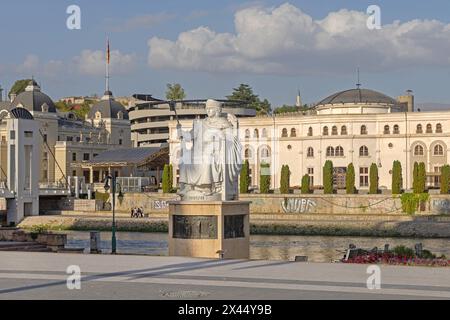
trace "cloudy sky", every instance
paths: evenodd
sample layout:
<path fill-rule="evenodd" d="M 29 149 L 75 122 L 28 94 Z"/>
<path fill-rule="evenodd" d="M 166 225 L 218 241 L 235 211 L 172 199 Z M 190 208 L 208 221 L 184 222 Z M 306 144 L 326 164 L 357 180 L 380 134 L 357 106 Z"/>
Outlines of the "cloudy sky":
<path fill-rule="evenodd" d="M 274 106 L 294 103 L 297 89 L 301 90 L 304 102 L 315 102 L 336 91 L 356 87 L 356 69 L 360 67 L 362 87 L 378 90 L 395 97 L 412 88 L 418 102 L 450 103 L 450 0 L 402 0 L 370 1 L 360 0 L 248 1 L 220 1 L 204 0 L 126 1 L 75 1 L 18 1 L 2 0 L 0 20 L 0 84 L 8 89 L 16 79 L 33 75 L 52 98 L 73 95 L 101 94 L 104 90 L 104 56 L 106 37 L 111 39 L 111 88 L 116 96 L 149 93 L 163 98 L 166 83 L 180 82 L 190 98 L 223 98 L 241 83 L 249 83 L 262 98 L 268 98 Z M 81 8 L 81 30 L 70 30 L 66 28 L 67 7 L 74 4 Z M 377 4 L 381 10 L 381 29 L 370 30 L 367 26 L 367 6 Z"/>

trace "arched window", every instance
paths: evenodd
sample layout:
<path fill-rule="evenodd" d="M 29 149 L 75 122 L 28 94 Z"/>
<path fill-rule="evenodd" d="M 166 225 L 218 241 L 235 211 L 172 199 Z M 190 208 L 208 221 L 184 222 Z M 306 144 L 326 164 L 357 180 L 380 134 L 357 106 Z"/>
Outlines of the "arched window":
<path fill-rule="evenodd" d="M 396 123 L 396 125 L 394 125 L 393 130 L 394 135 L 395 134 L 399 134 L 400 132 L 399 131 L 399 127 Z"/>
<path fill-rule="evenodd" d="M 288 137 L 287 129 L 285 128 L 283 128 L 282 131 L 282 137 Z"/>
<path fill-rule="evenodd" d="M 344 156 L 344 151 L 342 147 L 341 146 L 337 146 L 335 150 L 335 155 L 336 157 L 343 156 Z"/>
<path fill-rule="evenodd" d="M 337 135 L 338 133 L 337 127 L 335 126 L 333 126 L 332 129 L 332 135 Z"/>
<path fill-rule="evenodd" d="M 366 135 L 367 133 L 367 127 L 364 125 L 362 125 L 360 130 L 360 134 L 362 135 Z"/>
<path fill-rule="evenodd" d="M 263 128 L 262 131 L 262 137 L 265 138 L 267 137 L 267 132 L 266 128 Z"/>
<path fill-rule="evenodd" d="M 385 125 L 384 128 L 384 132 L 382 133 L 386 134 L 390 134 L 390 129 L 389 125 Z"/>
<path fill-rule="evenodd" d="M 327 147 L 326 152 L 326 156 L 329 157 L 333 157 L 334 155 L 334 148 L 332 146 L 328 146 L 330 147 Z"/>
<path fill-rule="evenodd" d="M 254 132 L 253 137 L 255 138 L 259 138 L 259 133 L 258 129 L 254 129 Z"/>
<path fill-rule="evenodd" d="M 245 131 L 245 138 L 250 138 L 250 131 L 251 130 L 247 129 Z"/>
<path fill-rule="evenodd" d="M 442 126 L 439 122 L 437 125 L 436 123 L 436 133 L 442 133 Z"/>
<path fill-rule="evenodd" d="M 432 133 L 432 125 L 431 124 L 427 124 L 426 129 L 426 133 Z"/>
<path fill-rule="evenodd" d="M 359 156 L 367 156 L 369 155 L 367 146 L 364 145 L 360 147 L 359 152 Z"/>
<path fill-rule="evenodd" d="M 323 128 L 323 133 L 324 137 L 326 135 L 328 135 L 328 127 L 326 126 L 324 127 Z"/>
<path fill-rule="evenodd" d="M 346 126 L 342 126 L 341 129 L 341 135 L 347 135 L 347 127 Z"/>
<path fill-rule="evenodd" d="M 416 128 L 416 133 L 420 134 L 423 133 L 422 126 L 421 124 L 418 124 Z"/>
<path fill-rule="evenodd" d="M 314 157 L 314 149 L 312 147 L 308 147 L 307 152 L 307 157 Z"/>
<path fill-rule="evenodd" d="M 443 156 L 444 154 L 442 145 L 438 144 L 434 147 L 433 155 L 438 156 Z"/>
<path fill-rule="evenodd" d="M 419 145 L 416 145 L 414 149 L 414 155 L 417 156 L 423 156 L 424 154 L 424 150 L 423 146 Z"/>
<path fill-rule="evenodd" d="M 295 128 L 291 128 L 291 131 L 290 136 L 292 137 L 296 137 L 296 129 Z"/>
<path fill-rule="evenodd" d="M 246 148 L 245 151 L 245 158 L 247 159 L 252 157 L 252 153 L 250 148 Z"/>
<path fill-rule="evenodd" d="M 312 136 L 313 135 L 313 131 L 312 127 L 309 127 L 308 130 L 308 136 Z"/>
<path fill-rule="evenodd" d="M 261 149 L 261 158 L 266 158 L 270 157 L 270 153 L 268 149 L 269 148 L 265 148 L 265 147 Z"/>

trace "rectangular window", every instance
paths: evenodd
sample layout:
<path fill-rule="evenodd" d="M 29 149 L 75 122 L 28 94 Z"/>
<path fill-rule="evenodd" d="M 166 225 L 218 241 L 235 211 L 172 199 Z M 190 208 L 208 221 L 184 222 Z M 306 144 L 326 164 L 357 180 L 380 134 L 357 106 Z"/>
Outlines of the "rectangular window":
<path fill-rule="evenodd" d="M 307 168 L 307 173 L 309 176 L 309 180 L 311 188 L 313 185 L 314 187 L 314 168 Z"/>
<path fill-rule="evenodd" d="M 16 131 L 12 130 L 10 132 L 10 139 L 13 140 L 15 139 L 15 132 Z"/>
<path fill-rule="evenodd" d="M 73 137 L 71 136 L 67 136 L 66 139 L 66 141 L 71 142 L 73 141 Z"/>
<path fill-rule="evenodd" d="M 88 161 L 90 158 L 90 154 L 88 153 L 84 153 L 83 156 L 83 160 Z"/>
<path fill-rule="evenodd" d="M 433 181 L 434 187 L 440 187 L 441 178 L 440 173 L 441 175 L 441 166 L 435 166 L 434 169 L 434 173 L 435 173 Z"/>
<path fill-rule="evenodd" d="M 28 138 L 34 137 L 33 136 L 33 132 L 31 131 L 24 131 L 24 136 Z"/>
<path fill-rule="evenodd" d="M 360 175 L 359 178 L 360 183 L 360 187 L 368 187 L 369 183 L 368 167 L 360 167 L 359 170 Z"/>
<path fill-rule="evenodd" d="M 73 170 L 72 175 L 73 176 L 77 176 L 76 171 L 77 170 Z"/>
<path fill-rule="evenodd" d="M 77 154 L 76 153 L 72 153 L 72 161 L 76 161 L 77 159 Z"/>
<path fill-rule="evenodd" d="M 119 145 L 122 145 L 122 139 L 119 139 Z"/>

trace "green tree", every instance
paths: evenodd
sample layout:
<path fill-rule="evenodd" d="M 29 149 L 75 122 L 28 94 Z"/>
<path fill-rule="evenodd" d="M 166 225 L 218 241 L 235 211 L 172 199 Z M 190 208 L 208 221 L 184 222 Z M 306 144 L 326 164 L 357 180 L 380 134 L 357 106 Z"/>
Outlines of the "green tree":
<path fill-rule="evenodd" d="M 306 104 L 301 107 L 298 107 L 294 105 L 284 105 L 280 107 L 274 109 L 274 113 L 277 114 L 279 114 L 291 112 L 295 112 L 304 111 L 308 109 L 309 108 Z"/>
<path fill-rule="evenodd" d="M 301 193 L 303 194 L 307 194 L 311 193 L 310 184 L 310 178 L 308 174 L 306 174 L 302 177 L 301 184 Z"/>
<path fill-rule="evenodd" d="M 166 85 L 167 89 L 166 94 L 166 99 L 171 100 L 183 100 L 186 96 L 184 89 L 182 88 L 180 84 L 176 83 L 174 84 L 168 84 Z"/>
<path fill-rule="evenodd" d="M 60 111 L 62 112 L 66 112 L 70 110 L 70 108 L 66 102 L 64 101 L 59 101 L 54 103 L 56 108 Z"/>
<path fill-rule="evenodd" d="M 79 108 L 75 109 L 73 108 L 71 109 L 74 114 L 79 118 L 81 119 L 85 119 L 86 117 L 86 116 L 90 110 L 91 106 L 90 105 L 86 100 Z"/>
<path fill-rule="evenodd" d="M 418 168 L 418 193 L 422 193 L 426 192 L 426 171 L 425 164 L 424 162 L 420 162 Z"/>
<path fill-rule="evenodd" d="M 249 168 L 249 164 L 248 160 L 244 160 L 246 161 L 244 162 L 240 173 L 240 193 L 248 193 L 249 191 L 250 181 Z"/>
<path fill-rule="evenodd" d="M 369 170 L 369 193 L 372 194 L 378 194 L 379 189 L 378 182 L 379 184 L 378 168 L 376 164 L 374 163 L 372 163 Z"/>
<path fill-rule="evenodd" d="M 450 165 L 443 165 L 441 168 L 441 173 L 440 192 L 442 194 L 449 194 L 450 188 Z"/>
<path fill-rule="evenodd" d="M 416 193 L 420 193 L 419 188 L 419 172 L 418 174 L 419 168 L 418 170 L 419 165 L 418 162 L 414 162 L 413 171 L 413 192 Z"/>
<path fill-rule="evenodd" d="M 289 166 L 287 165 L 283 165 L 281 169 L 280 184 L 280 193 L 285 194 L 289 193 L 290 185 L 290 174 Z"/>
<path fill-rule="evenodd" d="M 173 165 L 171 164 L 169 164 L 169 189 L 170 191 L 168 192 L 172 192 L 174 191 L 173 184 Z"/>
<path fill-rule="evenodd" d="M 260 166 L 260 193 L 265 194 L 269 193 L 270 189 L 271 180 L 270 171 L 270 164 L 266 163 L 262 163 Z"/>
<path fill-rule="evenodd" d="M 171 190 L 170 173 L 170 166 L 167 164 L 165 164 L 163 169 L 162 182 L 162 187 L 163 193 L 169 193 L 173 190 Z"/>
<path fill-rule="evenodd" d="M 356 190 L 355 185 L 355 171 L 354 167 L 352 163 L 350 163 L 347 168 L 346 175 L 346 193 L 349 194 L 354 194 Z"/>
<path fill-rule="evenodd" d="M 400 161 L 396 160 L 393 162 L 392 177 L 392 194 L 401 194 L 403 181 L 402 180 L 402 169 Z"/>
<path fill-rule="evenodd" d="M 17 95 L 24 91 L 25 91 L 26 86 L 33 80 L 31 79 L 23 79 L 15 81 L 9 92 L 9 94 L 15 94 Z"/>
<path fill-rule="evenodd" d="M 263 114 L 270 113 L 271 107 L 269 101 L 265 98 L 262 102 L 258 96 L 254 93 L 252 87 L 247 84 L 240 84 L 238 88 L 233 88 L 233 91 L 231 95 L 227 96 L 227 99 L 232 100 L 239 100 L 244 101 L 249 105 L 247 106 L 256 110 L 258 114 Z"/>
<path fill-rule="evenodd" d="M 333 185 L 333 164 L 331 160 L 327 160 L 324 165 L 323 170 L 323 183 L 324 193 L 327 194 L 331 194 L 334 192 Z"/>

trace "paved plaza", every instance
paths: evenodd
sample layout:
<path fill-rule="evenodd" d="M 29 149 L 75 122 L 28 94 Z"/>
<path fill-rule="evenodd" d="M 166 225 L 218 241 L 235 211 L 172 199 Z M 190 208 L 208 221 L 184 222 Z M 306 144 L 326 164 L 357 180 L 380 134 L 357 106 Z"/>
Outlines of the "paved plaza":
<path fill-rule="evenodd" d="M 361 265 L 251 260 L 214 260 L 193 258 L 119 255 L 104 255 L 4 252 L 0 252 L 0 299 L 423 299 L 450 298 L 450 268 L 439 268 L 388 266 L 381 266 L 381 289 L 367 289 L 367 265 Z M 81 289 L 68 290 L 66 269 L 71 265 L 79 266 L 81 271 Z"/>

